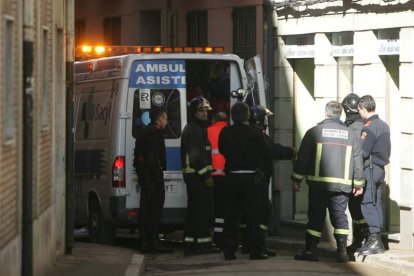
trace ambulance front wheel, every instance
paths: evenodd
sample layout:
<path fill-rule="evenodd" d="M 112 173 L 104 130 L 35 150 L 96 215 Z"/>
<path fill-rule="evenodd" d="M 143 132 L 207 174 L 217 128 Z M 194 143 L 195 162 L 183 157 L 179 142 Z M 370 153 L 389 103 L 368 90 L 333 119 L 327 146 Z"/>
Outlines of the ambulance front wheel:
<path fill-rule="evenodd" d="M 95 197 L 91 197 L 89 204 L 89 233 L 90 241 L 94 243 L 99 243 L 109 245 L 113 245 L 115 242 L 115 237 L 116 229 L 112 226 L 104 221 L 101 209 L 98 201 Z"/>

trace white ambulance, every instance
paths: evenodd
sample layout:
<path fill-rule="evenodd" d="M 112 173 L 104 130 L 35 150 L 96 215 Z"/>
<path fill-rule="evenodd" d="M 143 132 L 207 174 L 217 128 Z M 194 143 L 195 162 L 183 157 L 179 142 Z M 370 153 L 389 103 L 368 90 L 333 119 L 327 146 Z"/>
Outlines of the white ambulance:
<path fill-rule="evenodd" d="M 127 47 L 80 47 L 75 54 L 85 60 L 75 62 L 75 103 L 74 107 L 75 135 L 74 149 L 75 159 L 75 226 L 88 226 L 91 241 L 109 244 L 113 242 L 117 228 L 136 228 L 139 216 L 140 184 L 133 166 L 135 138 L 139 131 L 149 123 L 149 109 L 162 106 L 168 113 L 169 123 L 165 132 L 165 139 L 167 155 L 167 169 L 164 174 L 166 195 L 163 213 L 163 224 L 170 227 L 181 226 L 184 222 L 187 202 L 186 187 L 183 181 L 180 153 L 180 137 L 187 120 L 187 107 L 192 98 L 201 95 L 208 99 L 214 111 L 225 111 L 228 115 L 232 104 L 241 99 L 251 105 L 266 105 L 260 59 L 255 57 L 244 64 L 242 59 L 235 55 L 222 53 L 222 48 L 209 48 Z"/>

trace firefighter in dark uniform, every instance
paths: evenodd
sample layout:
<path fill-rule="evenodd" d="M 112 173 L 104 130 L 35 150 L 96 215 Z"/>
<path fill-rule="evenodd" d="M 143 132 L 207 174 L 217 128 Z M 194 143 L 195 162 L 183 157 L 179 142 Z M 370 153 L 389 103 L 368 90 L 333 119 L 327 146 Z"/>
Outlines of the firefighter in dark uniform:
<path fill-rule="evenodd" d="M 242 102 L 236 102 L 231 109 L 231 114 L 234 124 L 223 129 L 219 137 L 219 147 L 220 153 L 224 155 L 226 162 L 225 166 L 226 176 L 227 192 L 226 211 L 224 223 L 224 243 L 223 252 L 226 260 L 232 260 L 236 258 L 235 253 L 238 246 L 238 228 L 241 215 L 245 215 L 247 226 L 247 233 L 250 258 L 254 260 L 265 259 L 269 257 L 261 251 L 262 232 L 260 229 L 261 209 L 261 188 L 256 178 L 261 159 L 268 160 L 271 158 L 271 151 L 262 135 L 256 129 L 249 125 L 249 106 Z"/>
<path fill-rule="evenodd" d="M 210 142 L 211 146 L 212 165 L 213 169 L 212 176 L 214 183 L 214 214 L 215 212 L 214 223 L 213 235 L 214 242 L 217 247 L 222 248 L 223 244 L 223 229 L 224 223 L 225 203 L 227 198 L 225 190 L 225 159 L 223 155 L 219 151 L 218 146 L 218 142 L 219 136 L 221 132 L 224 127 L 228 126 L 228 117 L 226 113 L 219 111 L 214 114 L 211 126 L 208 129 L 208 138 Z"/>
<path fill-rule="evenodd" d="M 381 120 L 375 112 L 376 105 L 372 96 L 368 95 L 361 97 L 358 103 L 358 109 L 361 116 L 364 120 L 364 127 L 361 135 L 362 143 L 362 149 L 365 167 L 366 187 L 362 201 L 361 210 L 369 226 L 369 236 L 367 241 L 358 252 L 363 255 L 377 254 L 385 252 L 381 239 L 381 232 L 383 223 L 382 198 L 382 184 L 384 184 L 385 174 L 384 166 L 388 164 L 390 156 L 391 150 L 390 131 L 389 127 L 385 122 Z"/>
<path fill-rule="evenodd" d="M 211 149 L 207 134 L 208 120 L 208 112 L 211 108 L 209 103 L 204 97 L 197 97 L 191 100 L 189 108 L 189 121 L 183 131 L 181 139 L 181 160 L 183 168 L 183 172 L 184 182 L 186 183 L 188 200 L 187 211 L 187 216 L 184 228 L 184 255 L 212 253 L 217 253 L 220 251 L 212 246 L 212 241 L 211 228 L 214 215 L 213 200 L 213 189 L 214 183 L 211 176 L 212 169 L 211 162 Z"/>
<path fill-rule="evenodd" d="M 348 206 L 352 218 L 353 226 L 353 241 L 351 245 L 347 247 L 347 251 L 350 258 L 354 260 L 354 254 L 362 245 L 363 241 L 367 239 L 369 231 L 367 222 L 363 216 L 361 209 L 362 196 L 355 196 L 351 193 Z M 353 93 L 350 93 L 343 99 L 342 104 L 346 117 L 345 120 L 345 124 L 355 136 L 360 137 L 364 126 L 363 120 L 358 111 L 358 102 L 360 98 L 359 96 Z"/>
<path fill-rule="evenodd" d="M 250 125 L 254 126 L 259 131 L 266 141 L 271 149 L 272 155 L 270 160 L 262 160 L 260 172 L 263 176 L 260 185 L 262 190 L 261 192 L 262 202 L 260 227 L 263 232 L 262 238 L 262 252 L 270 257 L 277 256 L 275 252 L 266 247 L 265 238 L 268 231 L 268 226 L 271 213 L 271 203 L 269 199 L 269 187 L 270 179 L 273 174 L 273 160 L 291 160 L 295 154 L 295 150 L 291 147 L 284 146 L 278 143 L 274 143 L 269 135 L 266 134 L 266 130 L 268 126 L 268 117 L 274 114 L 268 109 L 262 106 L 255 106 L 250 108 Z M 244 231 L 246 227 L 241 227 L 242 239 L 243 244 L 242 253 L 248 253 L 248 248 L 244 238 Z M 245 224 L 241 225 L 245 226 Z"/>
<path fill-rule="evenodd" d="M 317 261 L 317 245 L 322 234 L 327 208 L 329 209 L 330 218 L 334 229 L 334 235 L 337 242 L 337 262 L 348 262 L 349 258 L 346 251 L 347 237 L 349 232 L 347 216 L 345 212 L 348 204 L 349 195 L 352 191 L 356 195 L 361 195 L 365 183 L 361 148 L 358 139 L 340 120 L 341 110 L 341 103 L 334 101 L 329 101 L 325 107 L 325 119 L 316 126 L 308 130 L 304 136 L 296 158 L 293 163 L 293 190 L 299 191 L 301 181 L 305 178 L 309 188 L 308 222 L 305 239 L 306 243 L 304 251 L 299 255 L 294 256 L 296 260 Z"/>
<path fill-rule="evenodd" d="M 166 247 L 161 244 L 159 240 L 159 234 L 163 204 L 164 206 L 165 194 L 163 172 L 166 168 L 166 162 L 165 145 L 163 131 L 168 123 L 168 119 L 166 111 L 161 109 L 151 109 L 150 114 L 151 123 L 141 131 L 136 140 L 134 152 L 134 164 L 138 177 L 139 184 L 141 188 L 141 192 L 139 216 L 139 229 L 141 241 L 141 251 L 144 253 L 167 253 L 172 252 L 172 249 Z"/>

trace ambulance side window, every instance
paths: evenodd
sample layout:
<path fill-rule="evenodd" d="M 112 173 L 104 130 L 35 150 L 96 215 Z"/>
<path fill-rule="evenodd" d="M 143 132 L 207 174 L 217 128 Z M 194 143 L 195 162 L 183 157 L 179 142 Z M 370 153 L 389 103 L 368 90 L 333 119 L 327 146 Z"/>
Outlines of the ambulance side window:
<path fill-rule="evenodd" d="M 151 108 L 161 108 L 167 111 L 168 117 L 168 124 L 164 132 L 164 137 L 167 139 L 178 139 L 181 135 L 181 124 L 180 101 L 180 92 L 176 89 L 138 89 L 134 92 L 133 115 L 132 134 L 134 138 L 137 138 L 141 129 L 148 125 L 150 123 L 149 112 Z"/>

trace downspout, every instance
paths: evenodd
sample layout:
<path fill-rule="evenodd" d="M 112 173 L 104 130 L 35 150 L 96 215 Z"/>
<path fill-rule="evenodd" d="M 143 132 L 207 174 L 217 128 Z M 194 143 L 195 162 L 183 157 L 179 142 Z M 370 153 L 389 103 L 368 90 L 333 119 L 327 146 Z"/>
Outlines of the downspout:
<path fill-rule="evenodd" d="M 32 207 L 33 195 L 33 112 L 33 64 L 34 24 L 33 5 L 32 0 L 24 0 L 23 7 L 23 94 L 23 136 L 22 140 L 23 148 L 23 161 L 22 167 L 23 171 L 22 196 L 22 262 L 22 276 L 33 276 L 33 211 Z"/>
<path fill-rule="evenodd" d="M 266 96 L 266 101 L 269 109 L 274 110 L 274 100 L 276 95 L 275 86 L 275 66 L 274 62 L 275 56 L 275 25 L 273 13 L 274 13 L 274 6 L 271 0 L 263 0 L 264 18 L 264 68 L 268 86 Z M 272 234 L 276 234 L 277 229 L 279 229 L 280 219 L 280 203 L 280 192 L 275 183 L 275 178 L 273 175 L 271 188 L 272 198 L 272 206 L 271 215 L 269 223 L 269 232 Z M 274 129 L 274 118 L 269 125 L 269 134 L 273 139 Z"/>
<path fill-rule="evenodd" d="M 65 206 L 66 210 L 65 233 L 65 254 L 72 254 L 72 250 L 74 245 L 74 184 L 73 178 L 74 170 L 73 141 L 74 143 L 73 94 L 74 70 L 74 8 L 75 4 L 74 0 L 67 0 L 66 3 L 66 75 L 66 176 L 65 199 L 66 199 Z"/>

